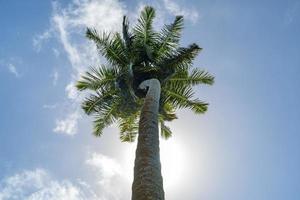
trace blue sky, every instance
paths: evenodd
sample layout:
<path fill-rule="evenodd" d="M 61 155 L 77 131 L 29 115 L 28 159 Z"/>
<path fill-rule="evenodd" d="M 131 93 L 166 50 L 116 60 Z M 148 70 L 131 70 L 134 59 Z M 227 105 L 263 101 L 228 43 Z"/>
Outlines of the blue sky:
<path fill-rule="evenodd" d="M 0 48 L 0 122 L 0 200 L 21 199 L 35 200 L 39 199 L 52 200 L 60 199 L 75 200 L 84 199 L 123 200 L 130 198 L 133 159 L 135 144 L 126 144 L 119 141 L 117 128 L 113 126 L 106 129 L 102 138 L 95 138 L 91 133 L 91 118 L 86 117 L 80 109 L 80 101 L 84 95 L 75 92 L 73 85 L 83 71 L 93 64 L 106 61 L 97 55 L 94 46 L 83 37 L 86 26 L 92 26 L 101 30 L 116 31 L 120 29 L 122 15 L 127 14 L 133 22 L 141 7 L 147 4 L 153 5 L 157 10 L 156 28 L 160 28 L 163 23 L 170 23 L 174 15 L 185 15 L 185 28 L 182 39 L 182 46 L 196 41 L 204 49 L 193 65 L 206 69 L 216 77 L 216 82 L 213 86 L 196 88 L 196 96 L 210 103 L 209 110 L 205 115 L 195 116 L 192 112 L 184 110 L 179 111 L 179 119 L 169 125 L 175 134 L 169 141 L 162 141 L 162 161 L 166 194 L 167 199 L 214 200 L 295 200 L 300 198 L 300 171 L 300 105 L 299 101 L 300 71 L 300 0 L 259 1 L 209 0 L 196 1 L 170 0 L 143 1 L 89 0 L 40 1 L 36 0 L 20 1 L 0 1 L 0 23 L 1 27 Z"/>

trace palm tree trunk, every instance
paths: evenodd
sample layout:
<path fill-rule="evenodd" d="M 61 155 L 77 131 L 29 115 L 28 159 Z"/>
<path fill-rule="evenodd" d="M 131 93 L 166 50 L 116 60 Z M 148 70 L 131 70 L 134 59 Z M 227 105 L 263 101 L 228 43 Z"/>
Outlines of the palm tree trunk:
<path fill-rule="evenodd" d="M 139 127 L 138 141 L 137 145 L 135 162 L 134 173 L 134 179 L 132 187 L 132 200 L 164 200 L 163 179 L 162 180 L 159 147 L 159 137 L 158 120 L 158 116 L 160 93 L 161 89 L 160 82 L 156 79 L 147 80 L 147 83 L 144 82 L 140 85 L 145 84 L 149 87 L 140 116 Z"/>

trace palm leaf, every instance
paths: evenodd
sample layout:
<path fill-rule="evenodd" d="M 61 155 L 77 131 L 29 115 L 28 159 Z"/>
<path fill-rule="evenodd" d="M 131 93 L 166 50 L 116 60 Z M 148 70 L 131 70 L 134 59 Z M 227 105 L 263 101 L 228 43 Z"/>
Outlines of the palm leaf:
<path fill-rule="evenodd" d="M 80 81 L 78 81 L 76 85 L 77 89 L 82 90 L 88 89 L 92 90 L 96 90 L 102 87 L 114 87 L 115 83 L 117 77 L 119 72 L 117 68 L 115 67 L 109 67 L 105 65 L 103 65 L 99 67 L 91 67 L 90 70 L 85 73 L 82 77 Z"/>
<path fill-rule="evenodd" d="M 155 12 L 154 8 L 150 7 L 151 6 L 146 6 L 142 12 L 137 24 L 133 29 L 135 37 L 136 37 L 137 41 L 144 45 L 149 43 L 151 40 L 152 42 L 155 36 L 155 33 L 152 26 L 154 17 L 155 17 Z"/>
<path fill-rule="evenodd" d="M 172 132 L 169 127 L 165 125 L 164 121 L 161 121 L 160 124 L 161 131 L 161 135 L 164 139 L 168 139 L 169 138 L 172 136 Z"/>
<path fill-rule="evenodd" d="M 134 36 L 129 32 L 129 24 L 128 20 L 126 16 L 124 16 L 123 19 L 122 28 L 123 38 L 125 42 L 126 46 L 128 50 L 131 49 L 132 45 L 132 41 Z"/>
<path fill-rule="evenodd" d="M 198 114 L 206 112 L 208 104 L 197 99 L 190 99 L 193 97 L 194 93 L 191 87 L 186 86 L 178 84 L 168 84 L 168 87 L 165 87 L 163 90 L 166 96 L 164 100 L 165 101 L 170 102 L 174 107 L 179 108 L 188 108 L 194 111 L 194 112 Z"/>
<path fill-rule="evenodd" d="M 186 48 L 184 48 L 182 47 L 177 49 L 176 52 L 170 55 L 168 55 L 170 56 L 159 63 L 158 64 L 162 69 L 166 69 L 171 68 L 181 70 L 185 70 L 189 68 L 191 66 L 192 62 L 201 50 L 201 49 L 197 44 L 193 44 Z"/>
<path fill-rule="evenodd" d="M 165 25 L 165 26 L 162 30 L 159 36 L 159 46 L 156 52 L 157 56 L 157 59 L 159 59 L 164 56 L 165 56 L 166 53 L 171 53 L 170 51 L 175 49 L 178 45 L 182 29 L 183 29 L 183 16 L 176 16 L 176 17 L 173 23 L 169 25 Z"/>
<path fill-rule="evenodd" d="M 207 72 L 203 70 L 196 68 L 192 70 L 192 71 L 189 75 L 186 70 L 182 70 L 174 74 L 169 80 L 170 82 L 178 84 L 187 84 L 192 86 L 200 84 L 205 84 L 212 85 L 214 82 L 214 77 Z"/>
<path fill-rule="evenodd" d="M 117 117 L 118 107 L 118 99 L 116 99 L 112 104 L 105 102 L 107 103 L 102 104 L 100 108 L 99 108 L 94 116 L 95 118 L 94 123 L 93 134 L 96 136 L 101 136 L 104 128 L 110 125 L 115 121 Z"/>
<path fill-rule="evenodd" d="M 83 101 L 82 106 L 83 109 L 87 115 L 93 114 L 93 113 L 97 112 L 98 109 L 99 111 L 99 107 L 100 107 L 106 103 L 111 102 L 113 101 L 117 92 L 116 90 L 108 90 L 101 88 L 95 93 L 97 94 L 92 94 Z"/>
<path fill-rule="evenodd" d="M 94 29 L 87 28 L 86 35 L 90 40 L 94 41 L 103 56 L 113 65 L 117 65 L 122 67 L 126 66 L 126 59 L 127 61 L 126 53 L 126 49 L 122 39 L 119 33 L 116 33 L 112 38 L 110 34 L 105 34 L 107 33 L 103 32 L 102 35 L 99 35 L 97 31 Z"/>
<path fill-rule="evenodd" d="M 174 109 L 173 105 L 168 102 L 164 102 L 163 94 L 162 93 L 160 100 L 160 109 L 159 114 L 160 112 L 160 118 L 165 121 L 174 121 L 172 120 L 177 119 L 177 117 L 175 113 L 175 109 Z"/>
<path fill-rule="evenodd" d="M 119 120 L 120 138 L 122 142 L 133 142 L 135 139 L 138 132 L 138 121 L 137 119 L 138 115 L 136 114 L 120 118 Z"/>

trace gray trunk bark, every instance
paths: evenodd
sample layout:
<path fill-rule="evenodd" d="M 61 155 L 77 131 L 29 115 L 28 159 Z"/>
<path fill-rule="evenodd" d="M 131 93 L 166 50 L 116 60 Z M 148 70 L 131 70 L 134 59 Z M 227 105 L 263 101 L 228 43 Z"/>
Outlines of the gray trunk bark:
<path fill-rule="evenodd" d="M 139 127 L 138 141 L 137 145 L 135 162 L 134 171 L 134 179 L 132 187 L 132 200 L 164 200 L 163 180 L 161 173 L 161 167 L 159 149 L 159 137 L 158 120 L 158 116 L 160 93 L 161 89 L 160 82 L 156 79 L 153 79 L 145 81 L 140 85 L 143 87 L 147 86 L 149 87 L 140 116 Z"/>

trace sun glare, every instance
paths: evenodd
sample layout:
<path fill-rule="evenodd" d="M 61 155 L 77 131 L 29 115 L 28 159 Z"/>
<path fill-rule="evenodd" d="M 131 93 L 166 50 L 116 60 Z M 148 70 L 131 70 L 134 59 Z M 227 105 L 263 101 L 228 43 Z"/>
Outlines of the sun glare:
<path fill-rule="evenodd" d="M 185 170 L 187 165 L 187 157 L 185 149 L 181 143 L 174 138 L 170 138 L 172 139 L 166 140 L 160 139 L 160 152 L 164 187 L 167 190 L 173 190 L 178 186 L 182 186 L 183 178 L 187 176 L 187 170 Z M 131 176 L 127 176 L 127 181 L 132 183 L 133 177 L 133 170 L 136 144 L 129 147 L 124 153 L 124 157 L 123 164 L 124 170 Z"/>
<path fill-rule="evenodd" d="M 176 139 L 171 138 L 170 140 L 164 141 L 166 140 L 161 140 L 160 145 L 160 150 L 162 169 L 162 173 L 164 181 L 164 187 L 167 189 L 175 188 L 176 186 L 181 185 L 182 178 L 186 175 L 185 168 L 187 160 L 185 159 L 186 157 L 185 152 L 183 146 L 178 142 L 174 140 Z"/>

